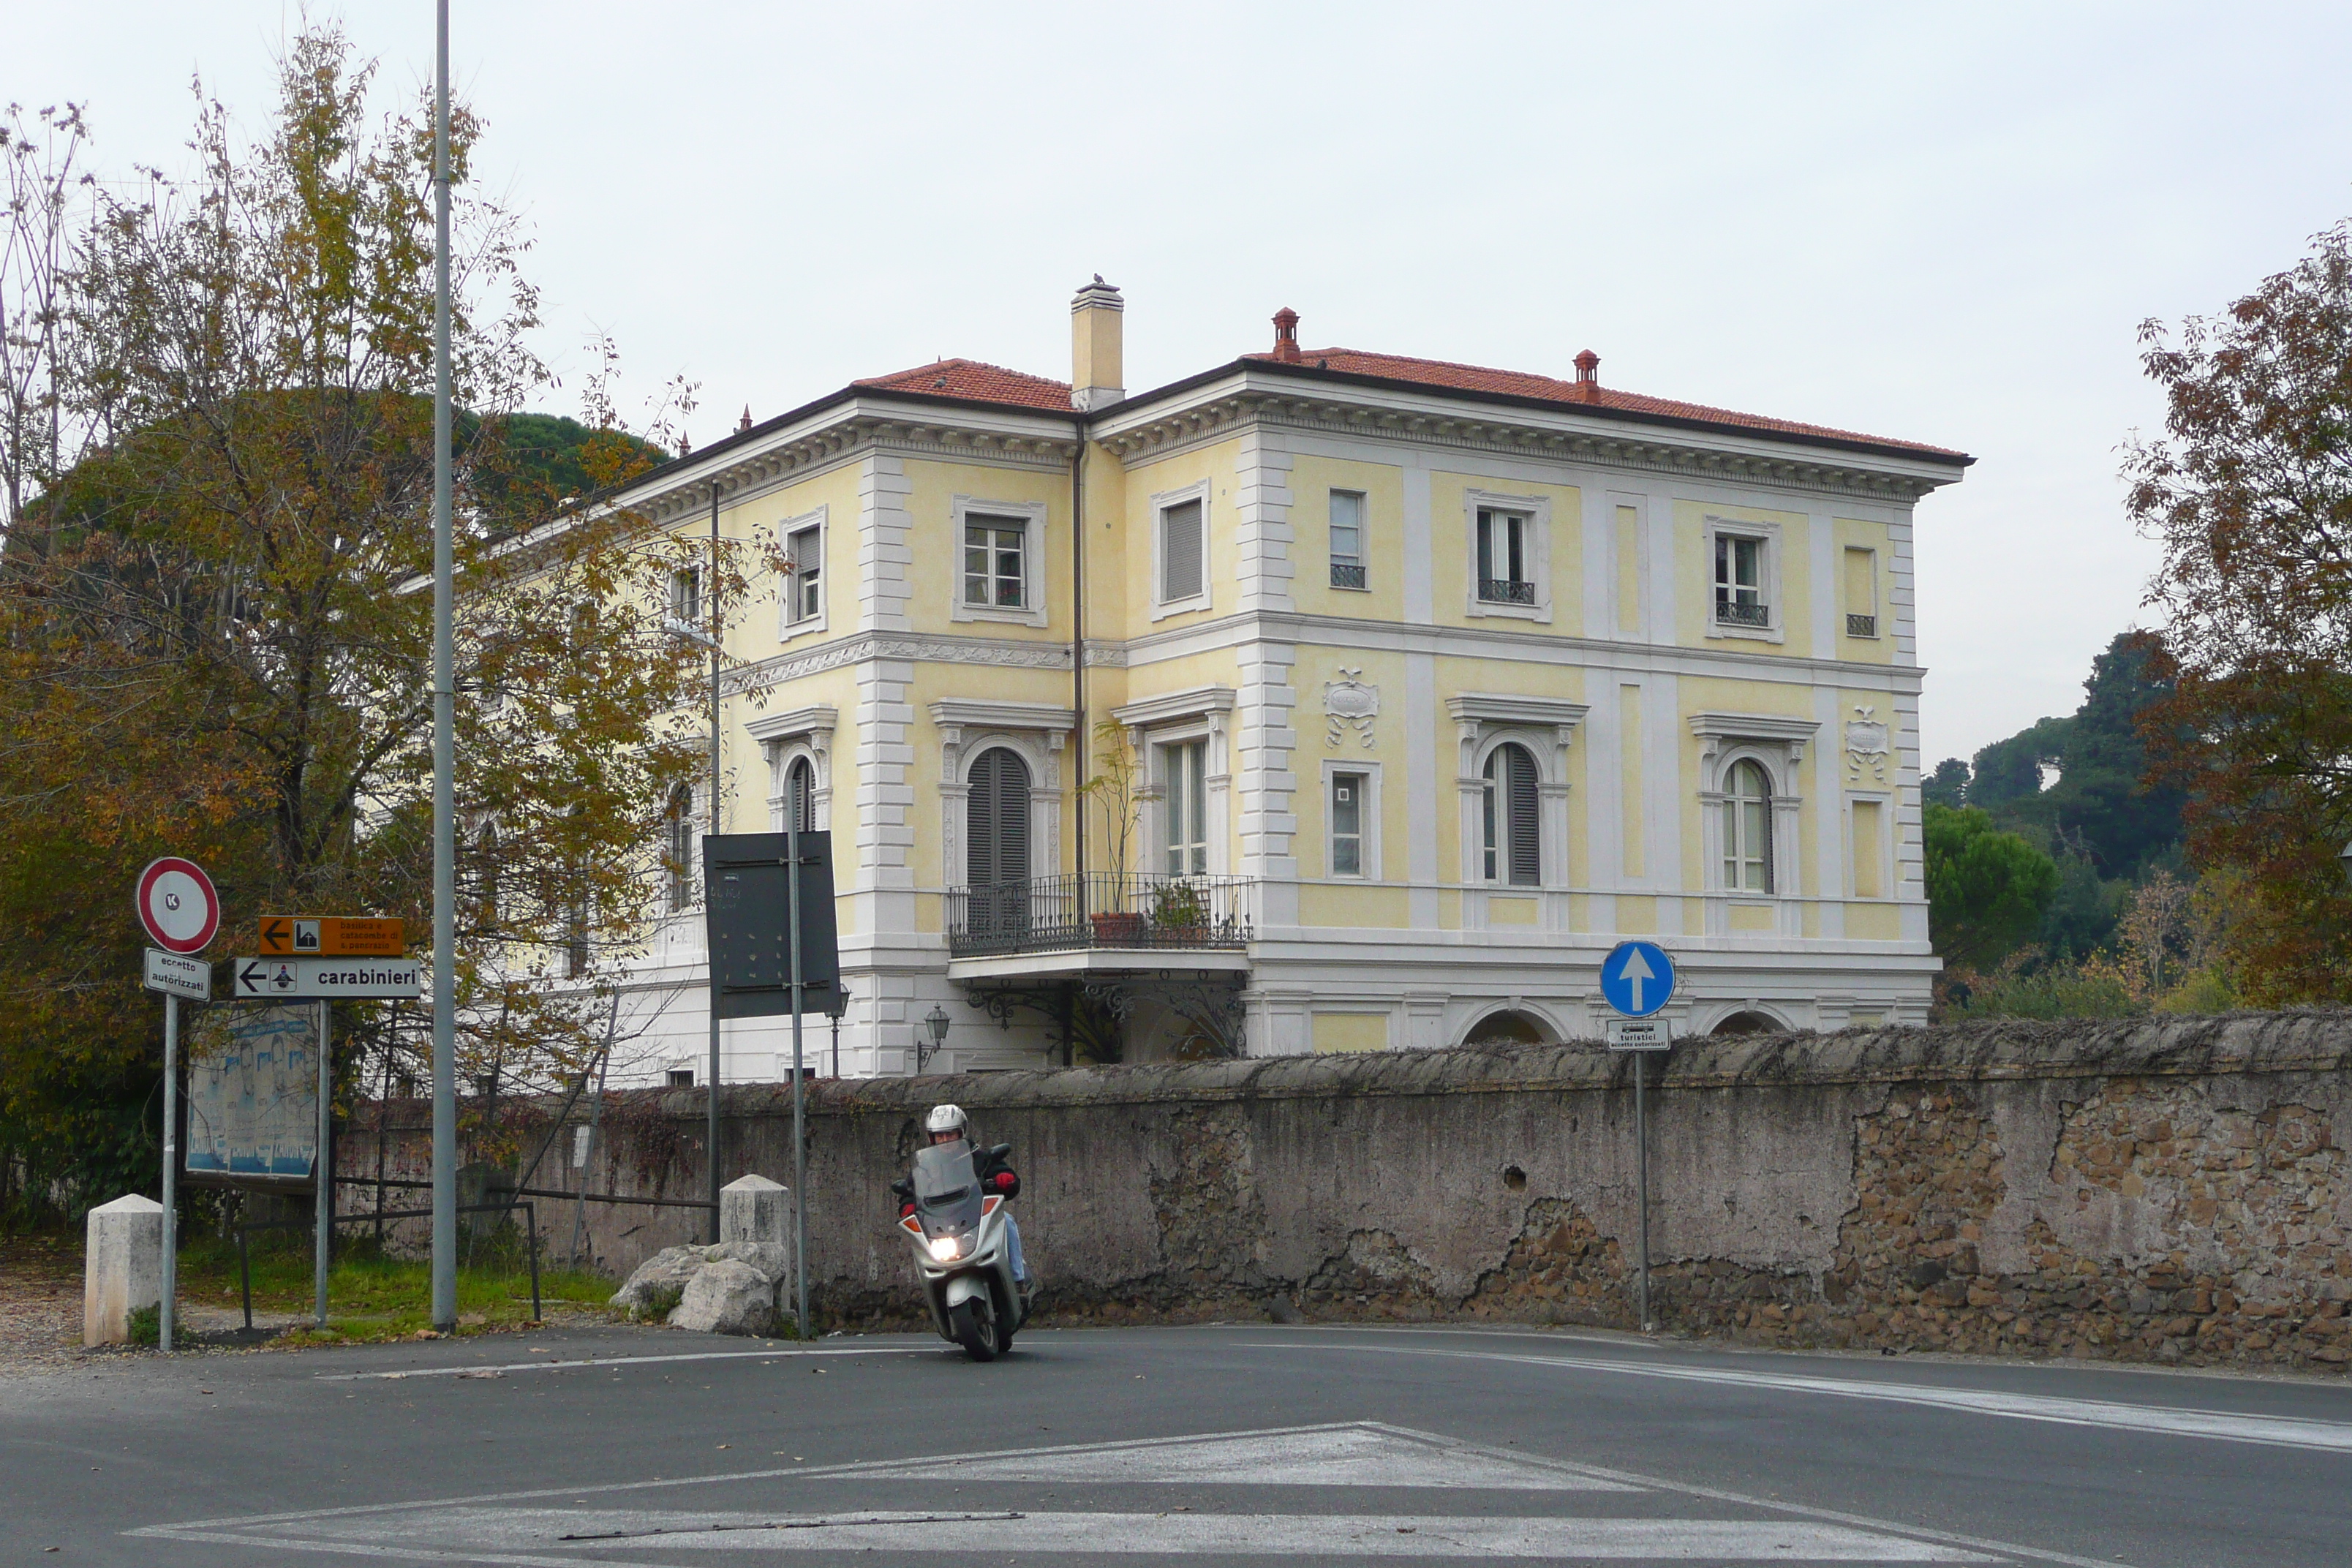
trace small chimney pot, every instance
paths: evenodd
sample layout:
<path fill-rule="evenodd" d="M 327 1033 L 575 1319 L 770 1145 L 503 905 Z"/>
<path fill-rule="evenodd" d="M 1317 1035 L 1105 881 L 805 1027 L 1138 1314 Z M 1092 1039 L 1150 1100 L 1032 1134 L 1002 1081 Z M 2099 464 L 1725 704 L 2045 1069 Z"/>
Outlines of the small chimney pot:
<path fill-rule="evenodd" d="M 1284 363 L 1296 363 L 1302 358 L 1296 332 L 1300 317 L 1297 311 L 1286 306 L 1277 311 L 1272 319 L 1276 331 L 1276 339 L 1272 353 L 1275 359 Z"/>

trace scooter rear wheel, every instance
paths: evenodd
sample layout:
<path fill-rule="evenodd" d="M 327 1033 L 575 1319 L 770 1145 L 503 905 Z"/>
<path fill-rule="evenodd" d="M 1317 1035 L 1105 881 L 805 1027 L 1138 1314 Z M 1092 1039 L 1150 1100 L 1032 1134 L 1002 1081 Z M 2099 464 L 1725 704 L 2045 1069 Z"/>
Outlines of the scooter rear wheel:
<path fill-rule="evenodd" d="M 999 1327 L 992 1305 L 986 1295 L 969 1300 L 950 1309 L 950 1321 L 953 1337 L 972 1361 L 985 1363 L 994 1359 L 1001 1348 Z"/>

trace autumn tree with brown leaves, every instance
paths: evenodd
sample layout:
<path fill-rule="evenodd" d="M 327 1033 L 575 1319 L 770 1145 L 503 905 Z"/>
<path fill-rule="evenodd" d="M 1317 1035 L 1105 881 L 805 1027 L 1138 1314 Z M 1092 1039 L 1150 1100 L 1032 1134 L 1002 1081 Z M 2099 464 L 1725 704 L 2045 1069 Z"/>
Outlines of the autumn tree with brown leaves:
<path fill-rule="evenodd" d="M 2147 601 L 2169 622 L 2164 643 L 2177 692 L 2141 719 L 2156 777 L 2188 789 L 2192 856 L 2235 873 L 2231 945 L 2242 988 L 2257 1004 L 2352 999 L 2352 900 L 2336 857 L 2352 835 L 2352 229 L 2341 224 L 2317 237 L 2306 257 L 2212 319 L 2190 319 L 2174 334 L 2152 321 L 2142 328 L 2145 369 L 2168 395 L 2165 435 L 2130 446 L 2125 468 L 2132 518 L 2165 552 Z"/>
<path fill-rule="evenodd" d="M 369 118 L 370 68 L 331 26 L 296 38 L 281 63 L 277 116 L 259 145 L 241 146 L 221 105 L 200 100 L 191 179 L 151 178 L 142 195 L 46 178 L 80 151 L 79 120 L 15 125 L 18 174 L 57 199 L 13 210 L 17 255 L 54 258 L 47 274 L 0 280 L 48 290 L 37 321 L 16 321 L 2 458 L 12 482 L 0 563 L 0 1195 L 64 1181 L 104 1195 L 153 1168 L 151 1097 L 161 1051 L 127 900 L 136 868 L 158 852 L 188 854 L 211 867 L 228 913 L 214 958 L 251 949 L 255 916 L 287 911 L 397 915 L 429 930 L 433 223 L 427 117 Z M 525 1088 L 581 1070 L 607 1014 L 599 981 L 642 929 L 663 802 L 696 768 L 702 653 L 664 629 L 674 574 L 710 568 L 707 545 L 660 531 L 594 496 L 648 467 L 656 448 L 622 430 L 598 382 L 576 462 L 593 493 L 569 493 L 512 437 L 522 403 L 552 384 L 527 342 L 538 321 L 516 219 L 463 183 L 479 124 L 453 112 L 457 439 L 459 946 L 462 1075 L 488 1065 Z M 744 604 L 750 559 L 732 552 L 717 563 L 719 601 Z M 339 1028 L 366 1025 L 365 1009 L 339 1009 Z"/>

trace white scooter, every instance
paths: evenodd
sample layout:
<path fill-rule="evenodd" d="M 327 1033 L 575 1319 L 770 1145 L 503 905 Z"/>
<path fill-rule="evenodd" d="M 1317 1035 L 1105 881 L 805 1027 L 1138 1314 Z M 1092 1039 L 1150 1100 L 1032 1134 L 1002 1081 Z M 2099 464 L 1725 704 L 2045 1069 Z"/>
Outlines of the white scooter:
<path fill-rule="evenodd" d="M 1003 1351 L 1025 1321 L 1031 1301 L 1013 1276 L 1007 1231 L 1010 1217 L 1003 1194 L 983 1191 L 976 1176 L 971 1144 L 961 1141 L 919 1149 L 910 1180 L 893 1184 L 903 1201 L 898 1227 L 909 1239 L 934 1325 L 940 1336 L 962 1346 L 972 1361 L 988 1362 Z M 994 1151 L 1000 1158 L 1011 1152 L 1009 1144 Z"/>

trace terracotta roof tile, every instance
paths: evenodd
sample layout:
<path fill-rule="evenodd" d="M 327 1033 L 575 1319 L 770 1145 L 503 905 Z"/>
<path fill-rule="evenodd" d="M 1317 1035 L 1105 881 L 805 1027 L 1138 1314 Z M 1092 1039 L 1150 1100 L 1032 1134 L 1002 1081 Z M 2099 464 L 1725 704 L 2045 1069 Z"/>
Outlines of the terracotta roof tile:
<path fill-rule="evenodd" d="M 852 387 L 920 394 L 1068 414 L 1072 410 L 1070 384 L 982 363 L 956 357 L 898 373 L 853 382 Z"/>
<path fill-rule="evenodd" d="M 1947 448 L 1627 392 L 1593 384 L 1580 384 L 1537 374 L 1341 348 L 1302 351 L 1293 366 L 1475 393 L 1486 393 L 1570 406 L 1600 407 L 1727 427 L 1867 444 L 1962 460 L 1967 454 Z M 1253 361 L 1280 364 L 1275 354 L 1262 353 L 1243 356 Z"/>

